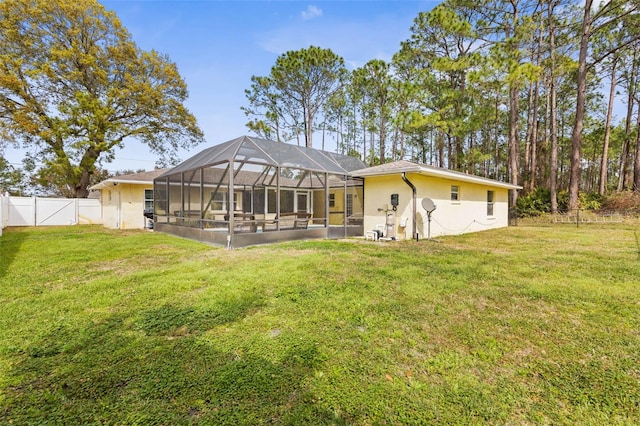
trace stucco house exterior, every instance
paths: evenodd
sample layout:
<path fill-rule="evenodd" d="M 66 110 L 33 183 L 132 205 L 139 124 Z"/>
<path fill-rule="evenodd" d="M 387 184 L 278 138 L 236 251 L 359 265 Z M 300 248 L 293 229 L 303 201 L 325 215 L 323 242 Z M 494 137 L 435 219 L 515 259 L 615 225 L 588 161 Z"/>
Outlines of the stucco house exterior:
<path fill-rule="evenodd" d="M 353 176 L 364 178 L 364 228 L 365 232 L 377 229 L 384 230 L 384 238 L 407 239 L 416 239 L 480 231 L 508 226 L 509 216 L 508 198 L 509 190 L 519 190 L 520 186 L 481 177 L 425 165 L 421 165 L 406 161 L 398 161 L 354 171 Z M 436 207 L 431 213 L 431 222 L 423 204 L 424 198 L 429 198 Z"/>
<path fill-rule="evenodd" d="M 509 226 L 509 191 L 521 189 L 518 185 L 402 160 L 368 168 L 357 159 L 282 143 L 244 136 L 207 149 L 176 167 L 110 178 L 90 188 L 99 191 L 104 225 L 116 229 L 142 229 L 150 224 L 143 214 L 145 210 L 153 212 L 155 230 L 220 245 L 242 246 L 294 239 L 364 236 L 393 240 L 422 239 L 480 231 Z"/>
<path fill-rule="evenodd" d="M 153 210 L 153 180 L 170 169 L 159 169 L 151 171 L 118 176 L 107 179 L 91 187 L 90 190 L 100 192 L 100 197 L 103 221 L 104 226 L 114 229 L 142 229 L 148 226 L 148 220 L 142 215 L 145 209 Z"/>

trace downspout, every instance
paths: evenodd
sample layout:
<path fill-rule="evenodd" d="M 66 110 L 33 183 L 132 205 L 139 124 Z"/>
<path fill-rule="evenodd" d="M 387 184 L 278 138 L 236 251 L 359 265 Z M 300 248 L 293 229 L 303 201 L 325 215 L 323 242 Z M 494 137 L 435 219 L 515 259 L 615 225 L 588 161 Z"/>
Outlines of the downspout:
<path fill-rule="evenodd" d="M 406 177 L 406 173 L 402 172 L 401 176 L 403 181 L 412 189 L 412 206 L 413 210 L 412 225 L 412 238 L 415 238 L 416 241 L 418 241 L 418 237 L 416 227 L 417 203 L 417 192 L 416 188 Z"/>

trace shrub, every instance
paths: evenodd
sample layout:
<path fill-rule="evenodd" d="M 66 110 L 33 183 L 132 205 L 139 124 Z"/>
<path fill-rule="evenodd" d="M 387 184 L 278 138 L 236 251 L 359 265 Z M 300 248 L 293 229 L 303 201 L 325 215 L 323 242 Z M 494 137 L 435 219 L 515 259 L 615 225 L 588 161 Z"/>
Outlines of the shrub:
<path fill-rule="evenodd" d="M 519 197 L 517 203 L 518 217 L 534 217 L 551 212 L 551 194 L 549 189 L 543 188 L 538 188 L 533 192 Z M 603 199 L 598 193 L 591 192 L 589 193 L 580 193 L 578 201 L 579 208 L 590 210 L 597 210 L 602 207 Z M 558 210 L 563 212 L 567 210 L 569 196 L 567 191 L 560 191 L 557 195 Z"/>
<path fill-rule="evenodd" d="M 640 213 L 640 192 L 636 191 L 625 191 L 611 194 L 604 198 L 602 207 L 607 210 L 622 212 L 629 212 Z"/>
<path fill-rule="evenodd" d="M 601 209 L 603 202 L 603 197 L 599 193 L 595 192 L 591 192 L 587 193 L 580 193 L 579 195 L 578 202 L 579 208 L 590 210 L 597 210 Z"/>
<path fill-rule="evenodd" d="M 551 211 L 551 200 L 550 191 L 545 188 L 538 188 L 531 193 L 518 197 L 517 206 L 518 217 L 535 217 Z"/>

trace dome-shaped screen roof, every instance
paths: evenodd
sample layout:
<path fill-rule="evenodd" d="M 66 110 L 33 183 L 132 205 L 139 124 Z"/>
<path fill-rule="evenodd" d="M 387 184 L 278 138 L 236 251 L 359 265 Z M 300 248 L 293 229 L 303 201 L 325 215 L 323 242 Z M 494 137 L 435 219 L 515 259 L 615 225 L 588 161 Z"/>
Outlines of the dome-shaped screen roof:
<path fill-rule="evenodd" d="M 303 169 L 318 172 L 325 172 L 335 174 L 349 174 L 353 171 L 367 167 L 364 163 L 357 158 L 269 140 L 247 136 L 243 136 L 206 149 L 186 160 L 160 177 L 164 177 L 175 174 L 228 162 L 244 162 L 268 165 L 278 167 L 286 167 Z"/>

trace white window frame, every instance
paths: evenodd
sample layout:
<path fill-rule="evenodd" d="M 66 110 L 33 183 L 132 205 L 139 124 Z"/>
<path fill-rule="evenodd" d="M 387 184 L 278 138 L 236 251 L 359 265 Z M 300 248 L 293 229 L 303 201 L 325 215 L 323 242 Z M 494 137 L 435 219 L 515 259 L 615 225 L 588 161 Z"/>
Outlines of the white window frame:
<path fill-rule="evenodd" d="M 352 193 L 347 193 L 346 196 L 345 217 L 350 218 L 353 214 L 353 208 L 354 194 Z"/>
<path fill-rule="evenodd" d="M 495 196 L 495 191 L 491 190 L 487 190 L 487 215 L 488 217 L 492 217 L 494 216 Z"/>
<path fill-rule="evenodd" d="M 306 190 L 294 189 L 286 187 L 288 188 L 281 188 L 280 192 L 288 191 L 292 192 L 293 196 L 293 212 L 311 212 L 313 208 L 313 194 L 311 190 Z M 271 197 L 275 195 L 277 196 L 276 188 L 269 187 L 265 189 L 265 213 L 270 213 L 272 214 L 277 212 L 269 210 L 269 202 Z M 306 206 L 301 210 L 298 204 L 298 194 L 302 194 L 306 195 Z"/>
<path fill-rule="evenodd" d="M 451 203 L 460 203 L 461 199 L 460 194 L 460 186 L 458 185 L 451 185 L 450 192 Z"/>
<path fill-rule="evenodd" d="M 152 189 L 144 189 L 144 202 L 143 200 L 145 210 L 149 209 L 153 212 L 154 206 L 154 190 Z M 148 194 L 150 194 L 150 197 L 148 197 Z"/>
<path fill-rule="evenodd" d="M 219 191 L 216 193 L 211 193 L 212 198 L 210 210 L 218 212 L 227 212 L 228 196 L 228 191 Z M 238 192 L 234 192 L 234 212 L 238 205 Z M 213 207 L 221 204 L 222 207 L 221 210 Z"/>

